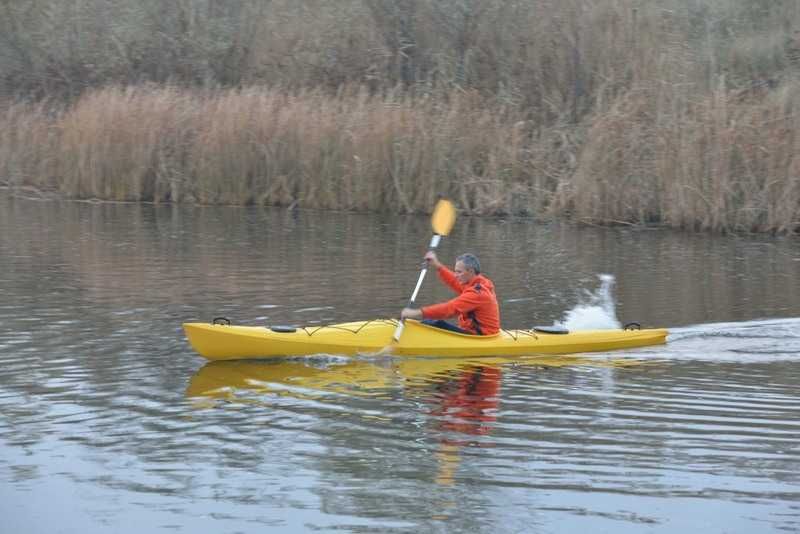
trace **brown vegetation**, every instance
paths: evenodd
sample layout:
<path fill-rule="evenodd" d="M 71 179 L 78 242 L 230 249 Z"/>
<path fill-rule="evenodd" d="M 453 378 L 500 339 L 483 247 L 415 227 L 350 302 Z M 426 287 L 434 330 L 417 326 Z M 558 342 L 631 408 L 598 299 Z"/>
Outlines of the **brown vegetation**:
<path fill-rule="evenodd" d="M 691 230 L 796 232 L 800 229 L 800 142 L 798 135 L 800 5 L 793 0 L 713 0 L 688 4 L 678 0 L 445 0 L 237 1 L 224 3 L 207 0 L 88 0 L 79 3 L 25 0 L 0 3 L 0 85 L 7 101 L 0 109 L 0 181 L 81 198 L 273 205 L 362 210 L 427 211 L 438 194 L 453 196 L 465 211 L 478 214 L 521 213 L 540 217 L 563 216 L 590 223 L 657 223 Z"/>

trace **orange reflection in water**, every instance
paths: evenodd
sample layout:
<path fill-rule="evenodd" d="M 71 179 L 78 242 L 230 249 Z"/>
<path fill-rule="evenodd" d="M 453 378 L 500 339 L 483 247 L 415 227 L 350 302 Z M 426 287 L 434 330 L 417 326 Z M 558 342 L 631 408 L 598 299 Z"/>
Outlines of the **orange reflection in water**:
<path fill-rule="evenodd" d="M 460 375 L 450 380 L 445 380 L 436 384 L 436 395 L 439 404 L 430 411 L 431 415 L 439 418 L 437 428 L 443 431 L 472 435 L 486 435 L 492 430 L 490 423 L 496 420 L 502 372 L 499 367 L 487 366 L 478 366 L 461 371 Z"/>
<path fill-rule="evenodd" d="M 435 477 L 436 484 L 449 486 L 454 484 L 456 472 L 460 463 L 460 451 L 462 447 L 477 444 L 474 440 L 454 438 L 454 434 L 469 436 L 484 436 L 489 434 L 497 417 L 502 377 L 501 367 L 491 366 L 476 366 L 465 369 L 457 376 L 436 384 L 436 393 L 433 400 L 434 406 L 429 413 L 436 418 L 435 428 L 441 433 L 439 448 L 435 454 L 438 464 L 438 470 Z"/>

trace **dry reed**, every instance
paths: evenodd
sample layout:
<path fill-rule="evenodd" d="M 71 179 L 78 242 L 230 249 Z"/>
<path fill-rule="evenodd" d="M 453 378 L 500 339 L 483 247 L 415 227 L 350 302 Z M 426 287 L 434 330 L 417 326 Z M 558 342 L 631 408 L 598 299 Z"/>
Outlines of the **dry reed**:
<path fill-rule="evenodd" d="M 660 224 L 683 229 L 795 233 L 800 231 L 800 169 L 797 110 L 800 100 L 800 6 L 795 0 L 721 0 L 699 4 L 675 0 L 445 0 L 441 2 L 352 0 L 333 3 L 308 0 L 245 1 L 225 6 L 198 0 L 167 4 L 154 0 L 128 4 L 93 0 L 67 10 L 59 1 L 10 3 L 0 24 L 10 48 L 0 60 L 0 88 L 26 99 L 0 103 L 0 183 L 81 198 L 288 206 L 355 210 L 428 211 L 437 195 L 453 196 L 466 213 L 562 217 L 599 224 Z M 22 54 L 38 40 L 50 55 Z M 69 96 L 31 103 L 29 94 Z M 119 27 L 108 24 L 125 5 Z"/>
<path fill-rule="evenodd" d="M 288 92 L 263 88 L 202 92 L 145 86 L 90 91 L 69 108 L 48 114 L 40 105 L 16 104 L 8 108 L 2 119 L 0 145 L 4 175 L 14 178 L 12 184 L 57 190 L 70 197 L 118 200 L 175 201 L 188 200 L 206 204 L 296 205 L 300 207 L 411 212 L 428 210 L 438 194 L 457 197 L 468 212 L 501 213 L 510 202 L 509 184 L 525 182 L 530 176 L 520 127 L 506 125 L 509 115 L 503 108 L 486 109 L 478 94 L 453 93 L 446 100 L 416 99 L 397 91 L 371 97 L 364 88 L 345 89 L 336 97 L 317 91 Z"/>
<path fill-rule="evenodd" d="M 56 190 L 68 197 L 142 201 L 191 201 L 206 204 L 292 205 L 308 208 L 421 212 L 428 210 L 438 194 L 454 197 L 465 212 L 477 214 L 527 214 L 539 217 L 564 216 L 591 223 L 658 223 L 680 228 L 725 231 L 797 232 L 800 219 L 798 108 L 800 104 L 800 83 L 793 82 L 765 95 L 738 95 L 722 89 L 696 99 L 687 98 L 680 86 L 643 87 L 615 98 L 612 106 L 581 124 L 537 128 L 521 118 L 521 110 L 489 102 L 474 93 L 454 92 L 445 98 L 411 97 L 399 91 L 371 96 L 364 88 L 350 88 L 333 97 L 320 91 L 287 92 L 263 87 L 202 93 L 151 86 L 105 89 L 87 93 L 71 107 L 51 112 L 43 104 L 9 105 L 0 119 L 0 168 L 10 185 Z"/>
<path fill-rule="evenodd" d="M 619 100 L 616 107 L 599 116 L 591 123 L 575 174 L 560 183 L 552 213 L 571 215 L 581 221 L 597 223 L 660 223 L 677 228 L 718 231 L 795 233 L 800 229 L 800 146 L 798 106 L 800 102 L 800 83 L 794 82 L 764 97 L 759 96 L 752 100 L 721 90 L 694 100 L 684 100 L 680 106 L 669 105 L 670 114 L 657 107 L 657 102 L 667 100 L 643 91 Z"/>

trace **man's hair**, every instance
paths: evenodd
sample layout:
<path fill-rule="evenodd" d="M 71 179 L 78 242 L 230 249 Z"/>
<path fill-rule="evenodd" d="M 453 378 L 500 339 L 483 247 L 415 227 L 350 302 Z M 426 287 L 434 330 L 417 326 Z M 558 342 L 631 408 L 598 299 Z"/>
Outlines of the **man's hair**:
<path fill-rule="evenodd" d="M 461 261 L 464 265 L 465 268 L 473 270 L 475 274 L 480 274 L 480 263 L 478 259 L 474 254 L 468 253 L 464 253 L 456 258 L 456 261 Z"/>

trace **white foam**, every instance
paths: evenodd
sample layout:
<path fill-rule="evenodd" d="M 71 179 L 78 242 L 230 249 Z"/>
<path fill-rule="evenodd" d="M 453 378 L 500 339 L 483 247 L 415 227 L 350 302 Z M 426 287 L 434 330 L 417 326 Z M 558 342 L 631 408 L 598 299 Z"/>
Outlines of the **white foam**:
<path fill-rule="evenodd" d="M 554 326 L 562 327 L 572 331 L 581 330 L 606 329 L 619 329 L 622 325 L 616 316 L 615 307 L 612 291 L 615 281 L 615 276 L 608 274 L 597 275 L 601 283 L 600 287 L 593 292 L 585 290 L 577 305 L 565 313 L 563 319 L 555 322 Z"/>

